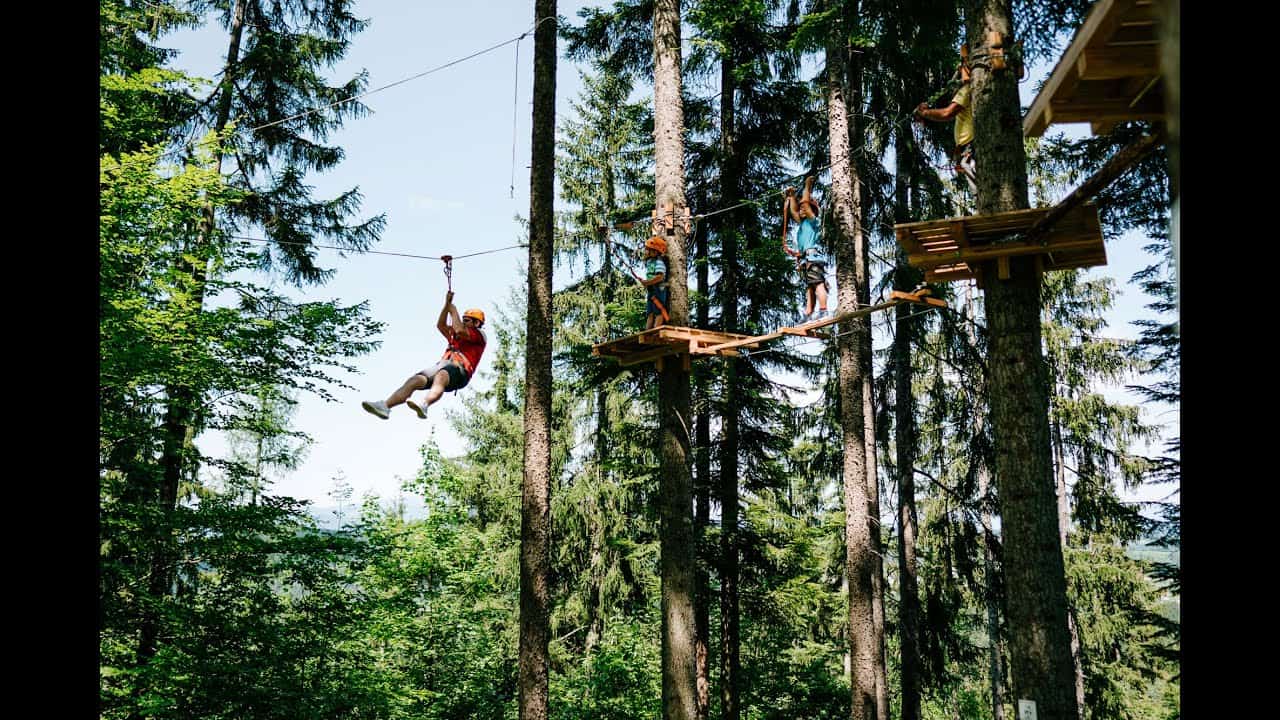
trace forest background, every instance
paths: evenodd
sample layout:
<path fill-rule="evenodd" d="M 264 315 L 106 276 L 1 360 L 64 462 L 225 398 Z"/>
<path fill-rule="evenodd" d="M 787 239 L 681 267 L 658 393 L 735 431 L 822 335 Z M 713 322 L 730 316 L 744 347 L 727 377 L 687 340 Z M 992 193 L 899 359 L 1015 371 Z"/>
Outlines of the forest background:
<path fill-rule="evenodd" d="M 507 3 L 428 8 L 388 3 L 265 6 L 245 37 L 263 70 L 230 95 L 169 70 L 217 80 L 226 54 L 228 3 L 102 2 L 102 48 L 102 663 L 105 716 L 509 716 L 513 710 L 514 554 L 518 535 L 523 249 L 457 260 L 452 277 L 460 305 L 486 309 L 492 343 L 477 380 L 424 423 L 403 410 L 386 423 L 360 412 L 358 399 L 382 396 L 439 351 L 433 325 L 445 290 L 440 261 L 359 252 L 363 249 L 436 256 L 501 248 L 525 241 L 531 40 L 362 98 L 367 117 L 342 104 L 305 122 L 246 133 L 220 166 L 210 143 L 179 169 L 156 153 L 202 137 L 225 116 L 250 127 L 402 79 L 525 33 L 532 13 Z M 564 5 L 559 76 L 557 354 L 555 696 L 560 717 L 649 716 L 656 698 L 655 529 L 649 503 L 654 460 L 642 437 L 655 409 L 643 372 L 604 371 L 581 355 L 584 345 L 639 325 L 640 294 L 615 282 L 594 225 L 646 215 L 649 105 L 641 52 L 626 52 L 644 4 L 590 10 Z M 1046 348 L 1058 372 L 1056 459 L 1071 519 L 1064 528 L 1087 704 L 1094 716 L 1177 716 L 1177 348 L 1170 282 L 1165 171 L 1157 158 L 1101 197 L 1110 264 L 1046 282 Z M 742 636 L 748 717 L 843 716 L 839 506 L 830 355 L 812 343 L 758 359 L 743 447 Z M 991 676 L 979 658 L 992 645 L 985 600 L 995 566 L 983 563 L 984 505 L 971 471 L 972 372 L 980 372 L 980 339 L 939 318 L 913 317 L 922 428 L 920 504 L 926 716 L 990 717 Z M 793 48 L 802 8 L 762 4 L 758 34 L 769 65 L 739 71 L 760 89 L 742 112 L 759 123 L 748 197 L 765 196 L 822 163 L 821 108 L 808 88 L 819 63 Z M 714 180 L 717 23 L 712 2 L 690 9 L 686 78 L 691 196 L 696 213 L 721 207 Z M 941 91 L 954 61 L 956 7 L 924 2 L 937 34 L 921 41 L 920 78 L 903 71 L 900 96 L 866 107 L 885 173 L 869 204 L 888 210 L 894 185 L 893 123 L 906 105 Z M 776 247 L 776 197 L 759 205 L 764 231 L 744 259 L 743 305 L 766 330 L 793 316 L 800 293 Z M 1032 144 L 1037 204 L 1049 204 L 1095 167 L 1117 141 L 1072 132 Z M 969 212 L 944 167 L 948 128 L 911 129 L 936 180 L 919 179 L 932 218 Z M 1020 86 L 1025 106 L 1088 4 L 1063 3 L 1028 36 L 1031 79 Z M 192 392 L 187 449 L 177 453 L 160 401 Z M 185 458 L 175 497 L 151 501 L 166 456 Z M 892 469 L 891 392 L 885 388 L 879 439 L 885 479 Z M 891 598 L 894 490 L 885 480 L 883 538 Z M 877 321 L 877 377 L 887 377 L 894 323 Z M 616 197 L 602 206 L 602 147 L 611 147 Z M 191 248 L 188 233 L 222 225 L 225 241 Z M 295 499 L 336 505 L 317 514 L 325 532 Z M 297 251 L 294 242 L 343 245 L 347 251 Z M 882 259 L 895 253 L 891 234 L 872 241 Z M 961 315 L 969 297 L 955 286 L 949 299 Z M 208 201 L 220 207 L 217 223 L 201 225 Z M 238 194 L 252 184 L 265 202 Z M 148 44 L 180 51 L 167 59 Z"/>

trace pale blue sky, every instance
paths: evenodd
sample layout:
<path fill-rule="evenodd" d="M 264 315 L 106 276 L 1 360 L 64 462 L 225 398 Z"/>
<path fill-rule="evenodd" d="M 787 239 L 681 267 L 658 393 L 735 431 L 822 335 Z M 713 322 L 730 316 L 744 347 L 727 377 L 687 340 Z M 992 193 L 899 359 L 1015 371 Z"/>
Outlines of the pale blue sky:
<path fill-rule="evenodd" d="M 524 240 L 515 216 L 528 214 L 530 111 L 533 35 L 519 42 L 519 73 L 515 120 L 515 186 L 512 198 L 513 84 L 517 81 L 515 44 L 363 98 L 372 113 L 349 121 L 327 141 L 344 149 L 347 158 L 335 169 L 311 178 L 317 197 L 330 197 L 357 185 L 364 196 L 364 217 L 385 212 L 388 223 L 376 250 L 433 256 L 462 254 L 513 245 Z M 294 419 L 296 426 L 315 440 L 301 468 L 275 481 L 274 492 L 330 505 L 334 477 L 342 472 L 358 497 L 370 491 L 387 500 L 396 496 L 401 480 L 414 476 L 420 464 L 419 449 L 431 431 L 447 456 L 467 450 L 442 416 L 461 407 L 452 393 L 435 405 L 427 422 L 401 406 L 384 422 L 361 410 L 359 400 L 383 398 L 411 374 L 435 362 L 444 346 L 434 326 L 446 290 L 441 262 L 383 255 L 338 256 L 334 251 L 320 250 L 320 265 L 338 269 L 333 281 L 294 297 L 369 303 L 371 316 L 386 324 L 380 349 L 355 361 L 359 374 L 345 378 L 356 390 L 334 389 L 335 404 L 303 395 Z M 336 81 L 345 80 L 362 68 L 369 71 L 369 89 L 387 85 L 510 39 L 533 25 L 533 3 L 496 0 L 450 3 L 361 0 L 354 13 L 370 20 L 369 28 L 354 37 L 345 59 L 329 75 Z M 452 280 L 459 309 L 480 306 L 492 319 L 513 289 L 524 285 L 524 248 L 455 261 Z M 1140 236 L 1126 236 L 1108 245 L 1109 265 L 1089 272 L 1116 278 L 1123 290 L 1107 333 L 1115 337 L 1136 337 L 1130 321 L 1144 315 L 1145 295 L 1126 283 L 1135 271 L 1150 263 Z M 182 51 L 172 65 L 211 78 L 224 61 L 227 39 L 219 28 L 168 35 L 161 44 Z M 557 122 L 562 122 L 581 89 L 577 64 L 560 57 L 557 67 Z M 491 386 L 492 348 L 465 395 Z M 1039 66 L 1021 86 L 1024 106 L 1030 103 L 1036 83 L 1051 68 Z M 576 24 L 578 8 L 603 3 L 560 0 L 558 13 Z M 201 437 L 202 449 L 218 454 L 225 446 L 218 437 Z M 1086 125 L 1053 127 L 1077 135 L 1088 132 Z M 1164 495 L 1166 487 L 1143 497 Z M 1176 413 L 1160 419 L 1176 423 Z M 877 333 L 878 346 L 888 337 Z"/>

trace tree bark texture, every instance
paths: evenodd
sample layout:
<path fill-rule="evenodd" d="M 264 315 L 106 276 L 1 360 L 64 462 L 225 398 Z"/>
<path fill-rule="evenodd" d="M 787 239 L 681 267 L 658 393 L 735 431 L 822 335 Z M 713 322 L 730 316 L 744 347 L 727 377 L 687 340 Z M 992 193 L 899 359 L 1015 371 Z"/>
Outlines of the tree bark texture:
<path fill-rule="evenodd" d="M 993 720 L 1004 720 L 1004 662 L 1001 646 L 1002 642 L 995 582 L 997 570 L 994 551 L 995 537 L 988 531 L 984 531 L 984 598 L 987 614 L 987 629 L 990 640 L 988 651 L 988 669 L 991 681 L 990 688 Z M 984 506 L 980 515 L 984 528 L 991 528 L 993 519 L 989 511 L 985 510 L 989 484 L 989 474 L 986 468 L 982 466 L 977 473 L 978 492 Z"/>
<path fill-rule="evenodd" d="M 921 720 L 921 681 L 919 627 L 920 606 L 915 552 L 918 528 L 915 501 L 914 470 L 918 441 L 915 413 L 911 343 L 912 334 L 907 324 L 910 305 L 900 304 L 895 309 L 895 333 L 892 346 L 894 372 L 895 428 L 899 536 L 898 545 L 901 720 Z M 907 201 L 910 130 L 900 128 L 897 134 L 895 172 L 896 221 L 900 223 L 912 221 Z M 922 274 L 907 264 L 905 251 L 899 248 L 896 259 L 899 266 L 894 275 L 894 289 L 904 291 L 911 291 Z"/>
<path fill-rule="evenodd" d="M 991 420 L 995 443 L 995 469 L 1001 506 L 1007 612 L 1014 700 L 1033 700 L 1039 720 L 1079 720 L 1067 617 L 1066 586 L 1052 470 L 1048 408 L 1048 377 L 1042 351 L 1040 316 L 1041 271 L 1034 256 L 1010 258 L 1010 279 L 998 280 L 995 260 L 984 263 L 986 325 L 990 338 L 989 364 Z M 986 51 L 989 31 L 1013 38 L 1011 0 L 976 0 L 970 4 L 967 29 L 969 46 L 979 54 L 972 73 L 979 214 L 986 214 L 1028 208 L 1027 182 L 1016 75 L 1009 70 L 992 72 L 980 56 Z"/>
<path fill-rule="evenodd" d="M 723 434 L 720 461 L 721 543 L 721 716 L 723 720 L 737 720 L 741 717 L 740 692 L 739 534 L 739 405 L 734 401 L 739 392 L 737 360 L 728 357 L 725 361 L 725 390 L 727 402 L 723 403 L 722 430 Z M 737 166 L 735 129 L 733 59 L 731 52 L 721 59 L 721 202 L 728 207 L 737 200 Z M 722 325 L 725 332 L 736 332 L 738 328 L 737 276 L 739 227 L 732 217 L 738 213 L 727 213 L 721 227 L 722 258 L 721 281 L 723 287 Z"/>
<path fill-rule="evenodd" d="M 877 717 L 876 661 L 879 645 L 875 637 L 874 613 L 872 604 L 875 561 L 870 534 L 869 501 L 867 490 L 862 373 L 860 359 L 862 325 L 846 321 L 838 339 L 840 406 L 843 442 L 843 496 L 845 513 L 846 567 L 849 591 L 848 627 L 851 659 L 851 720 L 869 720 Z M 845 100 L 845 42 L 832 40 L 827 48 L 827 103 L 832 171 L 833 208 L 838 233 L 835 250 L 839 313 L 853 312 L 858 306 L 858 257 L 862 231 L 859 225 L 859 191 L 850 153 L 848 112 Z"/>
<path fill-rule="evenodd" d="M 693 549 L 692 485 L 690 455 L 690 381 L 680 357 L 668 358 L 659 374 L 661 546 L 662 682 L 663 717 L 667 720 L 693 720 L 697 714 Z M 655 199 L 658 208 L 685 209 L 684 178 L 683 110 L 681 94 L 680 0 L 657 0 L 653 17 L 654 69 Z M 666 236 L 670 276 L 670 325 L 687 327 L 689 319 L 684 228 L 673 221 L 674 231 Z"/>
<path fill-rule="evenodd" d="M 697 711 L 699 720 L 708 718 L 710 701 L 709 620 L 710 590 L 707 568 L 709 557 L 703 554 L 705 531 L 710 522 L 711 456 L 710 414 L 708 398 L 710 377 L 710 363 L 705 362 L 695 365 L 695 466 L 695 528 L 698 552 L 695 582 L 696 586 L 695 602 Z M 697 327 L 709 328 L 709 263 L 706 233 L 696 233 L 695 238 L 695 261 L 698 298 L 696 314 Z"/>
<path fill-rule="evenodd" d="M 1004 720 L 1004 688 L 1005 666 L 1002 649 L 1002 636 L 999 618 L 999 599 L 996 580 L 998 571 L 995 552 L 997 541 L 993 531 L 993 517 L 989 509 L 995 504 L 990 496 L 989 470 L 985 460 L 980 460 L 981 464 L 977 471 L 978 496 L 981 508 L 980 515 L 984 533 L 984 601 L 987 613 L 987 628 L 989 639 L 988 662 L 993 720 Z M 973 302 L 969 288 L 966 288 L 965 317 L 965 326 L 969 344 L 976 346 L 977 340 L 973 322 Z M 985 431 L 985 417 L 980 411 L 976 417 L 974 436 L 981 436 Z M 985 392 L 984 386 L 971 389 L 979 395 Z"/>
<path fill-rule="evenodd" d="M 1070 504 L 1066 479 L 1065 450 L 1062 437 L 1060 421 L 1054 416 L 1051 420 L 1055 482 L 1055 491 L 1058 513 L 1059 536 L 1065 564 L 1065 555 L 1068 551 L 1068 541 L 1070 522 Z M 1071 642 L 1071 653 L 1077 705 L 1082 711 L 1084 706 L 1084 683 L 1080 639 L 1073 611 L 1068 603 L 1067 619 Z"/>
<path fill-rule="evenodd" d="M 877 715 L 887 719 L 889 711 L 889 696 L 887 684 L 884 621 L 884 576 L 874 402 L 872 317 L 865 314 L 853 320 L 862 326 L 858 351 L 862 377 L 867 489 L 869 504 L 869 529 L 874 555 L 874 564 L 872 602 L 878 660 L 875 665 L 876 679 Z M 846 75 L 849 90 L 846 99 L 849 116 L 851 162 L 855 178 L 861 176 L 860 163 L 864 162 L 863 148 L 855 143 L 864 143 L 862 103 L 862 52 L 854 53 L 850 47 L 847 52 Z M 860 232 L 861 240 L 856 249 L 858 301 L 861 306 L 870 306 L 870 233 Z M 860 230 L 864 227 L 865 209 L 870 203 L 870 189 L 860 181 L 857 185 L 859 195 L 857 225 Z M 853 5 L 855 20 L 859 5 L 856 1 Z"/>
<path fill-rule="evenodd" d="M 555 126 L 555 94 L 557 51 L 556 22 L 541 20 L 556 17 L 556 0 L 535 0 L 534 71 L 530 191 L 530 231 L 528 272 L 523 473 L 521 513 L 519 678 L 519 715 L 522 720 L 545 720 L 549 713 L 549 673 L 550 557 L 551 521 L 550 513 L 552 377 L 552 275 Z"/>

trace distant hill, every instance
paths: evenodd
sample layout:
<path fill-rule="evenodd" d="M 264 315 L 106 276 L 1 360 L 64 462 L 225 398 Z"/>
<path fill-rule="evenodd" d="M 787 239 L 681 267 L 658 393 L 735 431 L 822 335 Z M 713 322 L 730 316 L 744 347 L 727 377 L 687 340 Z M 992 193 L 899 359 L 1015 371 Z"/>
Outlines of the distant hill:
<path fill-rule="evenodd" d="M 1154 545 L 1142 541 L 1132 544 L 1126 548 L 1126 555 L 1134 560 L 1168 563 L 1180 567 L 1180 550 L 1176 548 L 1168 548 Z"/>
<path fill-rule="evenodd" d="M 340 528 L 342 524 L 355 522 L 359 518 L 360 506 L 358 502 L 342 505 L 342 517 L 340 518 L 338 505 L 311 505 L 308 509 L 309 514 L 321 528 L 332 530 Z M 426 509 L 422 499 L 417 496 L 406 495 L 399 499 L 403 502 L 403 511 L 405 520 L 417 520 L 426 517 Z M 396 499 L 380 499 L 380 504 L 384 511 L 390 511 Z"/>

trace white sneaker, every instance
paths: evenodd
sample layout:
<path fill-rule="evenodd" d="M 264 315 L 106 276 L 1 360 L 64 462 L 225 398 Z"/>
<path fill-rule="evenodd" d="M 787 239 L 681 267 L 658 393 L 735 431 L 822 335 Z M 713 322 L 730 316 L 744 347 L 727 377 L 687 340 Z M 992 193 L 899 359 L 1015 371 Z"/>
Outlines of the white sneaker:
<path fill-rule="evenodd" d="M 384 401 L 363 401 L 362 406 L 365 410 L 383 419 L 389 419 L 389 409 Z"/>
<path fill-rule="evenodd" d="M 426 404 L 420 405 L 412 400 L 406 400 L 406 405 L 417 413 L 418 417 L 422 419 L 427 419 L 427 408 L 430 407 Z"/>

